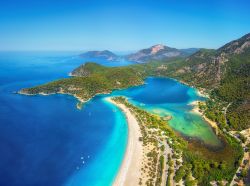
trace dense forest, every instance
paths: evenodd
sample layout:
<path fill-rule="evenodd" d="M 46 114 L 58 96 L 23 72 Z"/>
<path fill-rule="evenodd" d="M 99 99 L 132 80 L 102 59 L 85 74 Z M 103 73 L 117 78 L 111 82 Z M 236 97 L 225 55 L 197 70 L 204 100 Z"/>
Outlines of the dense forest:
<path fill-rule="evenodd" d="M 109 93 L 115 89 L 122 89 L 143 84 L 146 77 L 151 76 L 171 77 L 191 86 L 193 86 L 203 91 L 209 96 L 205 103 L 198 105 L 206 117 L 216 122 L 220 129 L 220 137 L 224 142 L 224 146 L 218 153 L 214 153 L 198 145 L 187 144 L 180 138 L 174 138 L 181 144 L 181 147 L 171 147 L 177 151 L 182 151 L 183 163 L 176 172 L 174 179 L 177 181 L 184 178 L 186 185 L 194 185 L 193 181 L 199 185 L 209 185 L 210 181 L 214 180 L 219 181 L 225 180 L 229 183 L 241 161 L 243 153 L 241 146 L 235 139 L 221 131 L 239 130 L 239 131 L 250 127 L 250 33 L 237 40 L 229 43 L 217 50 L 212 50 L 202 49 L 187 58 L 178 58 L 162 61 L 154 61 L 144 64 L 140 64 L 123 67 L 106 67 L 93 63 L 86 63 L 77 68 L 71 73 L 72 77 L 59 80 L 35 87 L 25 88 L 19 91 L 19 93 L 26 94 L 46 94 L 61 93 L 73 95 L 77 97 L 82 101 L 86 101 L 97 94 Z M 171 174 L 172 168 L 167 171 Z M 195 180 L 190 179 L 193 176 Z"/>
<path fill-rule="evenodd" d="M 30 95 L 39 94 L 45 94 L 64 93 L 76 96 L 83 101 L 86 101 L 91 98 L 97 94 L 101 94 L 108 93 L 115 89 L 122 89 L 127 88 L 131 86 L 138 85 L 143 83 L 143 77 L 134 69 L 130 67 L 121 67 L 109 68 L 99 65 L 92 63 L 86 63 L 84 66 L 86 69 L 83 76 L 67 78 L 55 81 L 42 85 L 34 87 L 22 89 L 19 93 L 24 94 L 32 94 Z"/>
<path fill-rule="evenodd" d="M 74 70 L 71 74 L 73 77 L 60 80 L 34 87 L 22 89 L 19 93 L 30 94 L 37 94 L 42 93 L 46 94 L 59 93 L 67 93 L 78 97 L 85 101 L 97 94 L 104 93 L 108 93 L 115 89 L 119 89 L 142 84 L 144 80 L 147 76 L 158 76 L 171 77 L 202 90 L 207 92 L 210 97 L 203 108 L 205 113 L 208 118 L 216 122 L 220 127 L 235 130 L 242 130 L 250 127 L 250 49 L 250 33 L 241 38 L 231 42 L 223 46 L 217 50 L 202 49 L 186 58 L 178 58 L 162 61 L 153 61 L 146 64 L 131 65 L 124 67 L 113 67 L 109 68 L 93 63 L 87 63 Z"/>
<path fill-rule="evenodd" d="M 198 184 L 199 186 L 210 185 L 211 180 L 219 182 L 224 181 L 230 183 L 243 155 L 243 152 L 239 142 L 234 138 L 225 134 L 219 134 L 224 146 L 219 149 L 210 149 L 206 146 L 192 141 L 187 141 L 177 135 L 166 123 L 162 118 L 151 114 L 131 104 L 123 97 L 116 97 L 112 99 L 116 101 L 116 102 L 124 104 L 128 108 L 133 111 L 142 128 L 142 140 L 144 145 L 152 139 L 163 138 L 163 142 L 165 139 L 172 150 L 172 155 L 168 154 L 167 160 L 168 170 L 167 185 L 172 185 L 170 178 L 173 174 L 175 183 L 179 183 L 182 179 L 185 185 L 193 186 Z M 159 159 L 160 151 L 154 151 L 153 156 Z M 153 130 L 155 132 L 147 132 L 146 127 Z M 159 148 L 158 141 L 154 141 L 154 144 Z M 154 138 L 148 134 L 155 134 Z M 147 121 L 142 123 L 141 121 Z"/>
<path fill-rule="evenodd" d="M 242 130 L 250 127 L 250 48 L 250 33 L 237 40 L 229 43 L 217 50 L 212 50 L 202 49 L 189 57 L 185 59 L 177 59 L 170 61 L 154 62 L 150 64 L 147 64 L 145 68 L 150 70 L 149 74 L 171 77 L 202 90 L 208 93 L 210 98 L 207 101 L 205 112 L 206 116 L 223 127 L 234 130 Z"/>

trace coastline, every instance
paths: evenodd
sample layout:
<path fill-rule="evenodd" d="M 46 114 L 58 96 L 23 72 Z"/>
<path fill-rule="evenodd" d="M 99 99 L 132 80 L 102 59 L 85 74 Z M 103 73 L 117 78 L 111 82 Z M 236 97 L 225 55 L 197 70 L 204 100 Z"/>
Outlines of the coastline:
<path fill-rule="evenodd" d="M 47 96 L 57 94 L 63 94 L 70 95 L 76 98 L 79 102 L 84 103 L 90 100 L 92 97 L 87 100 L 82 99 L 80 96 L 78 96 L 75 94 L 66 93 L 62 91 L 57 92 L 49 93 L 40 92 L 36 94 L 32 94 L 24 92 L 21 90 L 16 92 L 18 93 L 17 94 L 29 96 L 33 96 L 38 95 Z"/>
<path fill-rule="evenodd" d="M 201 110 L 199 109 L 198 104 L 200 101 L 194 101 L 189 104 L 193 106 L 193 109 L 190 111 L 193 112 L 201 116 L 206 122 L 207 123 L 215 130 L 216 135 L 218 134 L 219 130 L 217 123 L 207 118 Z"/>
<path fill-rule="evenodd" d="M 113 183 L 114 186 L 131 185 L 138 185 L 140 180 L 140 171 L 142 167 L 143 157 L 143 145 L 141 141 L 139 141 L 139 137 L 143 136 L 142 135 L 140 129 L 140 127 L 136 119 L 132 114 L 128 108 L 122 104 L 117 103 L 112 100 L 110 99 L 112 98 L 105 98 L 105 100 L 115 105 L 122 110 L 122 111 L 126 116 L 128 127 L 128 138 L 126 150 L 121 166 L 117 175 Z"/>
<path fill-rule="evenodd" d="M 193 85 L 191 85 L 181 80 L 176 79 L 172 78 L 170 78 L 182 84 L 190 87 L 196 89 L 196 93 L 201 97 L 204 97 L 209 98 L 209 94 L 207 92 L 206 94 L 206 90 L 203 88 L 199 88 Z"/>
<path fill-rule="evenodd" d="M 76 95 L 78 94 L 74 94 L 67 92 L 65 92 L 61 89 L 60 91 L 48 93 L 41 92 L 35 93 L 28 93 L 22 89 L 13 93 L 23 95 L 29 96 L 33 96 L 38 95 L 47 96 L 57 94 L 64 94 L 69 95 L 74 97 L 82 104 L 83 104 L 89 101 L 93 98 L 98 95 L 100 95 L 104 94 L 104 95 L 112 93 L 113 91 L 127 89 L 125 88 L 116 88 L 114 89 L 102 92 L 95 93 L 94 95 L 87 97 L 89 98 L 84 99 L 80 96 Z M 140 83 L 127 87 L 128 88 L 140 86 L 146 84 L 144 80 L 142 83 Z M 74 76 L 71 74 L 69 74 L 69 76 Z M 79 109 L 78 106 L 77 108 Z"/>

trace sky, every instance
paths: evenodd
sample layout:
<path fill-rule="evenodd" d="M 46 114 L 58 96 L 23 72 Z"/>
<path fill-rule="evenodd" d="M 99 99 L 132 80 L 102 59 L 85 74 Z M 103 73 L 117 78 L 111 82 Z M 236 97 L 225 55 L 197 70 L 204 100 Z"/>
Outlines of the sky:
<path fill-rule="evenodd" d="M 189 48 L 193 47 L 202 48 L 217 48 L 234 39 L 236 39 L 250 32 L 250 0 L 139 0 L 61 0 L 0 0 L 0 50 L 10 51 L 15 50 L 42 50 L 73 51 L 102 50 L 106 49 L 114 51 L 131 51 L 149 47 L 156 44 L 163 44 L 171 47 L 180 48 Z"/>

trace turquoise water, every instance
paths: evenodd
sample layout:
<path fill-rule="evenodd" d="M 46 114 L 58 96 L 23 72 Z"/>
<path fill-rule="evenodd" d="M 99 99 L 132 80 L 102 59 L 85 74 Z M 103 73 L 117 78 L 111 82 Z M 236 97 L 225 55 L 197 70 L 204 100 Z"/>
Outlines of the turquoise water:
<path fill-rule="evenodd" d="M 204 143 L 208 145 L 215 146 L 221 145 L 220 141 L 213 131 L 211 127 L 198 115 L 190 111 L 194 108 L 189 104 L 196 100 L 204 100 L 204 98 L 199 96 L 196 90 L 192 88 L 178 82 L 172 79 L 166 78 L 151 78 L 146 79 L 146 84 L 142 86 L 130 88 L 130 89 L 114 91 L 111 95 L 122 95 L 127 97 L 131 103 L 152 113 L 162 116 L 167 116 L 171 115 L 172 119 L 169 121 L 169 125 L 176 131 L 189 138 L 197 139 Z"/>
<path fill-rule="evenodd" d="M 127 134 L 127 128 L 124 114 L 115 107 L 105 101 L 101 98 L 94 98 L 86 104 L 82 110 L 76 109 L 77 100 L 71 96 L 63 95 L 39 96 L 25 96 L 12 93 L 24 87 L 33 86 L 53 80 L 66 77 L 75 68 L 84 62 L 84 59 L 78 58 L 75 53 L 56 53 L 52 52 L 42 53 L 20 53 L 9 52 L 5 53 L 0 53 L 0 147 L 1 151 L 0 156 L 0 185 L 13 186 L 20 186 L 34 185 L 38 186 L 73 185 L 110 185 L 116 174 L 122 160 L 126 146 Z M 108 66 L 114 66 L 132 64 L 129 62 L 119 62 L 99 61 L 99 63 Z"/>
<path fill-rule="evenodd" d="M 111 185 L 121 164 L 125 151 L 128 131 L 124 114 L 113 105 L 105 101 L 104 97 L 122 95 L 128 97 L 130 102 L 144 109 L 161 116 L 168 115 L 174 116 L 170 123 L 173 129 L 191 138 L 196 138 L 207 144 L 216 145 L 220 143 L 210 127 L 197 115 L 190 113 L 192 107 L 188 104 L 195 100 L 204 99 L 197 95 L 195 90 L 171 79 L 163 78 L 148 78 L 145 85 L 134 87 L 124 90 L 115 91 L 109 95 L 98 95 L 85 104 L 81 110 L 76 109 L 77 100 L 71 96 L 63 95 L 39 96 L 25 96 L 12 93 L 24 87 L 37 85 L 57 79 L 67 77 L 68 73 L 85 61 L 71 53 L 0 53 L 0 168 L 0 185 L 35 185 L 48 186 L 61 185 L 74 186 L 89 185 L 94 186 Z M 98 61 L 98 63 L 108 66 L 128 65 L 132 62 L 120 62 Z"/>
<path fill-rule="evenodd" d="M 87 167 L 83 168 L 79 171 L 72 175 L 65 185 L 70 186 L 75 185 L 73 186 L 97 185 L 101 186 L 102 185 L 110 185 L 115 178 L 116 174 L 118 171 L 124 155 L 126 150 L 127 134 L 128 132 L 126 124 L 126 119 L 123 113 L 116 107 L 108 102 L 104 99 L 100 97 L 96 97 L 90 101 L 93 105 L 100 101 L 106 104 L 108 108 L 105 108 L 113 111 L 112 115 L 114 115 L 115 119 L 113 122 L 114 127 L 111 134 L 108 139 L 108 142 L 101 148 L 103 148 L 102 152 L 95 155 L 95 160 Z M 107 118 L 103 117 L 98 119 L 104 120 Z M 93 117 L 98 117 L 97 115 Z"/>

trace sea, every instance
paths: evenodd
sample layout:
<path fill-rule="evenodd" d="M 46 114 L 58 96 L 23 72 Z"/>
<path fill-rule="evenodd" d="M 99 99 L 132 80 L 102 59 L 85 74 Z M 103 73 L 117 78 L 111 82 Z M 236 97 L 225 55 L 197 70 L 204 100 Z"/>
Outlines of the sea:
<path fill-rule="evenodd" d="M 199 140 L 203 143 L 214 146 L 220 145 L 220 141 L 211 128 L 200 116 L 192 112 L 192 101 L 205 99 L 197 94 L 196 90 L 170 78 L 148 77 L 143 85 L 122 90 L 115 90 L 110 94 L 96 96 L 83 105 L 82 109 L 77 109 L 78 100 L 69 95 L 29 96 L 15 94 L 22 88 L 38 85 L 62 78 L 69 78 L 68 74 L 79 65 L 89 61 L 93 61 L 109 67 L 130 65 L 135 63 L 127 61 L 109 61 L 94 59 L 84 59 L 79 57 L 77 52 L 0 52 L 0 179 L 0 186 L 25 186 L 29 185 L 42 186 L 55 186 L 59 185 L 72 186 L 101 186 L 112 185 L 123 159 L 126 149 L 128 130 L 125 115 L 115 106 L 105 100 L 106 97 L 119 96 L 125 96 L 133 104 L 152 113 L 162 116 L 172 115 L 169 125 L 177 132 L 191 139 L 193 138 Z"/>

